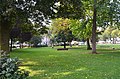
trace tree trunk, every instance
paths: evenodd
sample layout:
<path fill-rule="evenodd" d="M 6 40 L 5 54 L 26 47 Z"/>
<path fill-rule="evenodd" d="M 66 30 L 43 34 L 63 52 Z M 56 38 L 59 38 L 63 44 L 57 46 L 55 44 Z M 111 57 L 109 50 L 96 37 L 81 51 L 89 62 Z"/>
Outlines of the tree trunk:
<path fill-rule="evenodd" d="M 94 8 L 93 21 L 92 34 L 92 53 L 95 54 L 96 54 L 96 27 L 97 29 L 96 22 L 96 12 L 97 14 L 96 7 L 96 0 L 94 0 Z"/>
<path fill-rule="evenodd" d="M 70 43 L 69 41 L 69 46 L 72 47 L 71 41 Z"/>
<path fill-rule="evenodd" d="M 113 45 L 114 43 L 114 36 L 113 38 Z"/>
<path fill-rule="evenodd" d="M 92 48 L 90 46 L 89 38 L 87 38 L 87 50 L 91 50 Z"/>
<path fill-rule="evenodd" d="M 12 50 L 12 48 L 13 38 L 11 38 L 10 49 L 11 52 Z"/>
<path fill-rule="evenodd" d="M 6 25 L 8 24 L 5 24 L 1 23 L 0 28 L 0 50 L 2 50 L 8 53 L 9 51 L 9 26 Z"/>
<path fill-rule="evenodd" d="M 64 48 L 66 48 L 66 42 L 64 42 Z"/>
<path fill-rule="evenodd" d="M 20 49 L 24 48 L 23 47 L 23 43 L 20 43 Z"/>

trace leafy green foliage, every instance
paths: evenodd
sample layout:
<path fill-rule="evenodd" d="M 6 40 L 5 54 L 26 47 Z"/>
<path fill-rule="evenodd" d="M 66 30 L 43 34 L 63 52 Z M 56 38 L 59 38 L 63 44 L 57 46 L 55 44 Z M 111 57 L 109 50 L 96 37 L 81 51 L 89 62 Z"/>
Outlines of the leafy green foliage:
<path fill-rule="evenodd" d="M 21 63 L 18 58 L 9 58 L 4 55 L 4 56 L 3 58 L 3 54 L 1 59 L 0 57 L 0 79 L 26 79 L 29 74 L 27 71 L 23 70 L 22 71 L 19 67 Z M 3 53 L 3 52 L 2 51 L 2 53 Z"/>
<path fill-rule="evenodd" d="M 1 7 L 0 12 L 0 21 L 8 21 L 10 26 L 9 27 L 17 26 L 18 27 L 22 26 L 22 24 L 27 23 L 29 21 L 33 22 L 40 25 L 40 26 L 43 25 L 43 21 L 45 24 L 49 24 L 49 18 L 48 16 L 52 15 L 48 12 L 52 11 L 50 7 L 52 7 L 52 6 L 54 3 L 54 1 L 52 0 L 49 1 L 49 0 L 48 1 L 48 2 L 43 0 L 39 1 L 40 0 L 1 0 L 0 3 L 1 3 L 0 6 Z M 44 4 L 46 5 L 43 5 Z M 48 7 L 45 7 L 46 6 Z"/>
<path fill-rule="evenodd" d="M 80 21 L 78 20 L 71 20 L 70 28 L 72 31 L 74 36 L 77 38 L 86 40 L 87 38 L 91 38 L 92 32 L 92 22 L 89 20 L 84 20 Z"/>
<path fill-rule="evenodd" d="M 20 40 L 22 43 L 26 41 L 31 41 L 29 40 L 33 37 L 32 36 L 31 32 L 23 32 L 25 33 L 21 33 L 20 38 Z"/>
<path fill-rule="evenodd" d="M 73 38 L 72 31 L 71 32 L 68 28 L 67 30 L 61 30 L 55 37 L 56 41 L 59 42 L 71 42 Z"/>
<path fill-rule="evenodd" d="M 60 18 L 61 17 L 66 18 L 70 18 L 75 19 L 75 18 L 79 19 L 84 17 L 83 10 L 83 5 L 81 0 L 57 0 L 60 4 L 61 5 L 56 8 L 57 7 L 53 7 L 53 9 L 55 9 L 57 11 L 55 15 L 56 17 Z"/>
<path fill-rule="evenodd" d="M 18 38 L 20 36 L 21 30 L 20 28 L 16 27 L 12 28 L 12 30 L 10 32 L 10 38 Z"/>
<path fill-rule="evenodd" d="M 96 5 L 97 5 L 97 24 L 99 27 L 103 27 L 105 30 L 110 24 L 110 26 L 119 27 L 119 21 L 120 19 L 119 18 L 120 14 L 119 16 L 120 12 L 119 9 L 120 11 L 119 2 L 118 0 L 103 0 L 105 1 L 101 0 L 103 1 L 98 1 Z"/>
<path fill-rule="evenodd" d="M 41 39 L 41 37 L 39 36 L 33 36 L 30 41 L 32 43 L 34 47 L 38 47 L 38 44 L 42 42 Z"/>
<path fill-rule="evenodd" d="M 51 25 L 50 31 L 51 29 L 52 34 L 58 34 L 61 30 L 65 30 L 69 28 L 70 23 L 70 19 L 66 18 L 65 19 L 61 18 L 58 18 L 54 19 Z"/>
<path fill-rule="evenodd" d="M 103 40 L 110 39 L 110 41 L 112 37 L 113 38 L 120 37 L 120 34 L 119 29 L 110 27 L 106 28 L 106 29 L 102 34 L 102 38 Z"/>
<path fill-rule="evenodd" d="M 69 26 L 70 24 L 70 19 L 65 18 L 67 19 L 60 18 L 53 20 L 53 22 L 51 27 L 51 31 L 54 36 L 55 40 L 58 42 L 64 42 L 64 46 L 65 46 L 65 42 L 71 42 L 73 38 L 73 36 L 72 31 L 71 31 Z"/>

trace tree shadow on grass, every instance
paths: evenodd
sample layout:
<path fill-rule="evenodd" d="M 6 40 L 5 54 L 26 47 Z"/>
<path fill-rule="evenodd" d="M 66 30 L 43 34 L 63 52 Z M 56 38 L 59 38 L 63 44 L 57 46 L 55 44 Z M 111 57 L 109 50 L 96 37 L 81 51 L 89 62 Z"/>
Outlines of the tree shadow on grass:
<path fill-rule="evenodd" d="M 37 50 L 34 49 L 32 50 L 29 48 L 25 49 L 16 49 L 11 52 L 12 53 L 33 53 L 37 51 Z M 37 49 L 37 48 L 36 47 L 36 49 Z"/>
<path fill-rule="evenodd" d="M 85 50 L 83 49 L 87 50 L 86 49 L 85 47 L 73 47 L 69 48 L 68 46 L 68 49 L 80 49 Z"/>
<path fill-rule="evenodd" d="M 29 53 L 34 51 L 29 51 L 27 50 L 28 51 L 24 50 L 15 49 L 17 50 L 13 50 L 12 53 Z"/>
<path fill-rule="evenodd" d="M 112 56 L 119 56 L 120 58 L 120 49 L 97 49 L 98 52 L 103 55 Z"/>

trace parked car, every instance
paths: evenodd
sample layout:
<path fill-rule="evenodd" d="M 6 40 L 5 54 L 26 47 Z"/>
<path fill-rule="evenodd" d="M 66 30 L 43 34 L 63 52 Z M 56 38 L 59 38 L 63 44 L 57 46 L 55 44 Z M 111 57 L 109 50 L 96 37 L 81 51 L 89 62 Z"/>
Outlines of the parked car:
<path fill-rule="evenodd" d="M 16 43 L 12 45 L 12 48 L 20 48 L 20 44 L 18 43 Z"/>

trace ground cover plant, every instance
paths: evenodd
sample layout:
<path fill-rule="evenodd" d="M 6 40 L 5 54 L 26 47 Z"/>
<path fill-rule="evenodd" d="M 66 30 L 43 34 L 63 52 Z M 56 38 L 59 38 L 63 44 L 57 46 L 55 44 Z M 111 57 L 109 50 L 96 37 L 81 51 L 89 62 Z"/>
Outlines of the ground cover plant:
<path fill-rule="evenodd" d="M 33 48 L 19 49 L 15 50 L 12 52 L 11 53 L 11 57 L 18 57 L 24 62 L 21 67 L 21 68 L 25 69 L 30 72 L 30 76 L 29 79 L 119 79 L 120 77 L 119 72 L 120 74 L 120 54 L 119 45 L 97 45 L 97 50 L 99 54 L 90 54 L 91 52 L 91 50 L 86 50 L 86 47 L 84 46 L 75 47 L 71 48 L 68 50 L 56 51 L 58 50 L 56 49 L 60 47 L 50 48 L 52 47 Z"/>
<path fill-rule="evenodd" d="M 0 79 L 27 79 L 28 75 L 29 77 L 29 72 L 19 68 L 19 67 L 21 63 L 18 58 L 10 58 L 8 53 L 7 55 L 6 52 L 2 51 L 0 51 L 1 55 L 0 56 Z"/>

